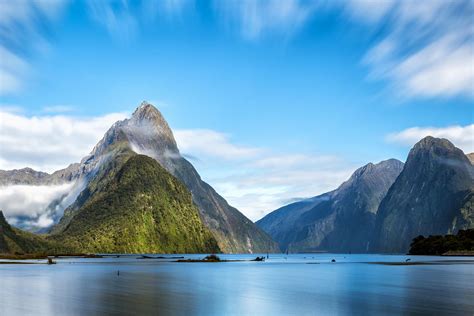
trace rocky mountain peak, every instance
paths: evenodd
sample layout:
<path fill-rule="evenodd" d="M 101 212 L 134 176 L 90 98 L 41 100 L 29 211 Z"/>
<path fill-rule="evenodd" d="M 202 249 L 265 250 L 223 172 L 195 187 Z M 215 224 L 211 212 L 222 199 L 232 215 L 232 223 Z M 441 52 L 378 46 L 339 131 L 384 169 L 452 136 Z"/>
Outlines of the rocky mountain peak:
<path fill-rule="evenodd" d="M 171 129 L 161 113 L 157 108 L 144 100 L 140 105 L 133 113 L 131 118 L 116 122 L 107 132 L 102 140 L 96 146 L 90 156 L 95 158 L 104 153 L 107 153 L 109 148 L 114 148 L 111 145 L 121 142 L 126 142 L 132 150 L 156 158 L 164 155 L 175 154 L 179 153 L 176 142 Z"/>
<path fill-rule="evenodd" d="M 136 108 L 132 115 L 132 118 L 138 120 L 154 120 L 165 121 L 160 111 L 154 106 L 146 101 L 143 101 L 140 105 L 140 106 Z"/>
<path fill-rule="evenodd" d="M 420 168 L 420 163 L 431 166 L 442 164 L 443 165 L 456 165 L 459 167 L 462 165 L 467 166 L 471 166 L 469 159 L 462 150 L 454 146 L 449 140 L 427 136 L 414 145 L 409 154 L 407 160 L 407 168 L 413 165 L 417 168 Z"/>
<path fill-rule="evenodd" d="M 360 185 L 360 181 L 370 181 L 375 178 L 379 178 L 388 175 L 398 175 L 402 170 L 404 164 L 400 161 L 396 159 L 387 159 L 389 160 L 382 161 L 376 164 L 369 163 L 361 167 L 354 172 L 348 181 L 345 182 L 341 187 L 341 188 L 354 185 Z"/>
<path fill-rule="evenodd" d="M 414 152 L 430 150 L 436 149 L 440 150 L 449 151 L 453 151 L 457 149 L 449 140 L 442 138 L 437 138 L 430 136 L 426 136 L 426 137 L 422 139 L 414 145 L 414 146 L 411 151 Z"/>

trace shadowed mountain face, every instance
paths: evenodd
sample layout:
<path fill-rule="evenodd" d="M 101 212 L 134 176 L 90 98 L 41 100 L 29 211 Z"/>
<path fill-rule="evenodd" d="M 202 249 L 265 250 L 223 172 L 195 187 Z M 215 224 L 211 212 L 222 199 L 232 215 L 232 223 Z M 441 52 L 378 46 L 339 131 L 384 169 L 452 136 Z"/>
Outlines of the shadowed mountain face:
<path fill-rule="evenodd" d="M 372 244 L 370 250 L 374 252 L 407 252 L 413 238 L 419 235 L 440 235 L 456 233 L 460 229 L 474 228 L 474 169 L 466 155 L 447 140 L 430 137 L 426 137 L 415 145 L 409 154 L 405 167 L 383 200 L 379 208 L 377 221 Z"/>
<path fill-rule="evenodd" d="M 367 252 L 368 242 L 373 228 L 378 207 L 380 202 L 403 168 L 403 163 L 395 159 L 391 159 L 377 164 L 369 164 L 355 171 L 351 178 L 334 191 L 306 200 L 291 204 L 273 212 L 256 223 L 266 231 L 279 243 L 282 250 L 288 249 L 292 251 L 303 251 L 322 250 L 340 252 Z"/>
<path fill-rule="evenodd" d="M 77 170 L 80 170 L 81 176 L 92 182 L 101 165 L 106 161 L 113 160 L 116 153 L 116 148 L 125 146 L 137 153 L 151 157 L 158 161 L 160 165 L 184 184 L 191 193 L 193 201 L 198 208 L 200 216 L 205 226 L 209 228 L 215 237 L 221 250 L 225 252 L 258 252 L 275 251 L 277 247 L 270 237 L 236 209 L 232 207 L 210 186 L 202 180 L 197 172 L 189 162 L 181 156 L 170 128 L 159 111 L 150 104 L 144 102 L 133 114 L 131 118 L 115 123 L 107 132 L 102 140 L 96 145 L 91 154 L 83 159 Z M 100 186 L 94 187 L 89 186 L 65 212 L 63 217 L 57 226 L 51 231 L 55 234 L 63 232 L 82 207 L 86 205 L 96 189 L 100 191 Z"/>

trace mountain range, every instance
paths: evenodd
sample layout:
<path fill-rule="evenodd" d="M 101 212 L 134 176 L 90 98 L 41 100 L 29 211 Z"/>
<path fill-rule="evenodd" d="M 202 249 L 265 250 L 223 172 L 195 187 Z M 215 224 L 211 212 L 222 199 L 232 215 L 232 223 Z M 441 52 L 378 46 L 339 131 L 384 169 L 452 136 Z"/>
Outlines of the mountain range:
<path fill-rule="evenodd" d="M 387 252 L 398 253 L 408 251 L 411 240 L 419 235 L 433 235 L 454 234 L 463 229 L 474 228 L 474 180 L 473 154 L 466 155 L 446 139 L 427 137 L 418 142 L 411 150 L 405 163 L 392 158 L 375 164 L 370 163 L 356 170 L 350 178 L 333 191 L 281 207 L 254 223 L 233 207 L 208 184 L 204 182 L 192 164 L 181 155 L 170 127 L 160 112 L 151 104 L 143 101 L 130 118 L 114 123 L 89 154 L 79 162 L 50 174 L 28 168 L 6 171 L 0 170 L 0 186 L 54 186 L 67 184 L 67 189 L 50 201 L 44 213 L 54 220 L 54 225 L 35 234 L 11 226 L 0 211 L 0 252 L 123 253 L 206 253 L 218 252 L 235 253 L 250 253 L 284 251 L 298 252 L 317 251 L 344 252 Z"/>
<path fill-rule="evenodd" d="M 117 122 L 110 128 L 88 156 L 64 169 L 48 174 L 27 168 L 18 170 L 0 172 L 0 185 L 24 184 L 41 185 L 64 183 L 75 183 L 71 191 L 52 202 L 48 208 L 52 211 L 66 200 L 70 201 L 63 215 L 51 229 L 47 239 L 71 246 L 75 251 L 110 252 L 210 252 L 245 253 L 275 251 L 278 245 L 263 231 L 236 209 L 229 205 L 213 188 L 203 181 L 191 163 L 181 156 L 172 132 L 162 115 L 153 105 L 143 102 L 135 111 L 130 119 Z M 144 173 L 145 167 L 149 173 Z M 125 174 L 128 180 L 124 181 Z"/>
<path fill-rule="evenodd" d="M 474 155 L 466 155 L 446 139 L 427 137 L 417 143 L 410 152 L 405 164 L 393 159 L 376 164 L 369 164 L 355 171 L 349 180 L 333 191 L 279 208 L 257 221 L 257 225 L 270 234 L 279 244 L 282 251 L 288 250 L 297 252 L 312 251 L 351 252 L 387 252 L 398 253 L 408 251 L 412 239 L 419 235 L 444 234 L 452 234 L 462 229 L 474 228 L 474 168 L 470 160 Z"/>

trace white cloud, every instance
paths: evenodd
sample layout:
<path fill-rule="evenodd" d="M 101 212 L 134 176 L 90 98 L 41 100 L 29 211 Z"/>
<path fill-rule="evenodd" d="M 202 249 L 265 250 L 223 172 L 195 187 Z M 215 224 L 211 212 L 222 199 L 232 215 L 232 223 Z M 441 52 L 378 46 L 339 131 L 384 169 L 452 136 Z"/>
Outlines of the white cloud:
<path fill-rule="evenodd" d="M 291 200 L 298 198 L 307 198 L 327 192 L 336 188 L 351 175 L 355 168 L 351 165 L 338 159 L 340 163 L 328 163 L 315 165 L 311 158 L 306 162 L 301 161 L 298 168 L 291 167 L 283 165 L 279 168 L 267 168 L 249 169 L 245 166 L 237 167 L 235 173 L 223 178 L 218 177 L 210 179 L 211 184 L 225 197 L 230 204 L 235 206 L 247 216 L 254 221 L 259 219 L 270 212 L 286 204 Z M 242 174 L 240 169 L 245 168 L 246 172 Z"/>
<path fill-rule="evenodd" d="M 309 197 L 334 189 L 350 176 L 355 169 L 353 165 L 349 164 L 341 158 L 331 155 L 293 153 L 289 154 L 277 153 L 270 149 L 233 143 L 228 135 L 212 130 L 177 130 L 175 134 L 178 146 L 184 155 L 198 158 L 192 161 L 203 178 L 212 186 L 230 203 L 252 220 L 258 220 L 269 212 L 283 205 L 294 198 Z"/>
<path fill-rule="evenodd" d="M 90 152 L 93 147 L 113 123 L 127 116 L 121 113 L 113 113 L 99 117 L 79 118 L 60 115 L 28 117 L 20 113 L 13 113 L 0 109 L 0 169 L 22 168 L 28 166 L 40 170 L 50 172 L 63 168 L 73 162 L 77 162 Z"/>
<path fill-rule="evenodd" d="M 474 152 L 474 124 L 463 126 L 453 126 L 437 128 L 435 127 L 412 127 L 396 133 L 391 134 L 386 137 L 388 141 L 408 146 L 412 146 L 421 139 L 427 136 L 431 136 L 439 138 L 445 138 L 451 141 L 456 146 L 463 150 L 466 153 Z"/>
<path fill-rule="evenodd" d="M 474 47 L 473 42 L 466 42 L 462 40 L 457 41 L 450 38 L 442 38 L 405 59 L 398 65 L 394 69 L 392 75 L 397 78 L 401 87 L 407 95 L 427 97 L 465 95 L 474 98 Z"/>
<path fill-rule="evenodd" d="M 16 185 L 0 187 L 0 208 L 9 222 L 14 225 L 31 230 L 35 230 L 49 227 L 61 216 L 65 208 L 72 203 L 83 188 L 83 184 L 70 182 L 58 185 Z"/>
<path fill-rule="evenodd" d="M 173 133 L 177 141 L 180 150 L 185 154 L 191 154 L 194 156 L 208 156 L 232 160 L 235 159 L 242 159 L 254 157 L 260 153 L 261 149 L 238 145 L 231 143 L 228 136 L 224 134 L 211 130 L 205 129 L 196 129 L 192 130 L 178 130 Z"/>

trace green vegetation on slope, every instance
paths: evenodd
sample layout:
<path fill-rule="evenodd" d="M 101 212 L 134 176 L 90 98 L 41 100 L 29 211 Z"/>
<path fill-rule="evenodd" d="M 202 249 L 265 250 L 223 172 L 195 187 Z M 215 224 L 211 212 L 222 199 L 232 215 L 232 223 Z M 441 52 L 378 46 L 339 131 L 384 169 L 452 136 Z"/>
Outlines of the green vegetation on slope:
<path fill-rule="evenodd" d="M 49 240 L 60 241 L 78 252 L 113 253 L 180 253 L 219 252 L 217 242 L 207 228 L 202 224 L 197 208 L 193 203 L 191 195 L 184 185 L 165 170 L 154 159 L 123 149 L 113 160 L 105 163 L 109 168 L 105 167 L 100 171 L 95 180 L 91 182 L 85 192 L 87 199 L 80 208 L 73 213 L 61 231 L 50 236 Z"/>
<path fill-rule="evenodd" d="M 470 229 L 466 230 L 459 230 L 458 235 L 449 235 L 441 236 L 441 235 L 425 237 L 421 235 L 413 239 L 409 253 L 413 255 L 442 255 L 449 252 L 455 252 L 459 253 L 466 252 L 474 252 L 474 229 Z"/>
<path fill-rule="evenodd" d="M 50 253 L 67 252 L 66 248 L 54 242 L 46 240 L 43 236 L 23 231 L 19 229 L 10 226 L 5 219 L 2 211 L 0 211 L 0 253 L 14 254 L 37 253 Z"/>

